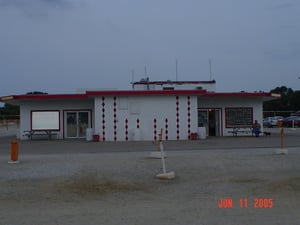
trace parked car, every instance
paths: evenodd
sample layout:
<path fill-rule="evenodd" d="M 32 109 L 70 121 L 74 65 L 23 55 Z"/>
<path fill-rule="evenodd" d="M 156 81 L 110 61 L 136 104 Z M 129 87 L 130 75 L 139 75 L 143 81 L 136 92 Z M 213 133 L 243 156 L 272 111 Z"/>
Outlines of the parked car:
<path fill-rule="evenodd" d="M 282 121 L 284 127 L 300 127 L 300 116 L 288 116 L 290 117 L 283 118 Z"/>
<path fill-rule="evenodd" d="M 291 113 L 291 116 L 300 116 L 300 111 L 295 112 Z"/>
<path fill-rule="evenodd" d="M 267 117 L 263 119 L 263 126 L 265 127 L 269 127 L 270 126 L 270 122 L 272 117 Z"/>
<path fill-rule="evenodd" d="M 275 116 L 273 117 L 266 117 L 263 121 L 263 126 L 266 127 L 273 127 L 278 125 L 278 121 L 282 120 L 284 118 L 281 116 Z"/>

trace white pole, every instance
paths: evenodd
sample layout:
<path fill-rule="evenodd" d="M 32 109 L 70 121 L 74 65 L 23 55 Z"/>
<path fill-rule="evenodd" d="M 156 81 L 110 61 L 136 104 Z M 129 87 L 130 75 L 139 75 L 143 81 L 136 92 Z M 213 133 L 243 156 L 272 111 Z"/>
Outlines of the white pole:
<path fill-rule="evenodd" d="M 162 161 L 163 167 L 163 173 L 166 174 L 166 168 L 164 156 L 163 145 L 161 140 L 160 144 L 160 148 Z"/>
<path fill-rule="evenodd" d="M 161 138 L 162 136 L 162 130 L 161 128 L 160 140 L 159 145 L 160 151 L 163 167 L 163 173 L 156 175 L 157 178 L 162 179 L 174 179 L 175 177 L 175 172 L 168 172 L 168 174 L 166 170 L 165 159 L 163 145 Z"/>

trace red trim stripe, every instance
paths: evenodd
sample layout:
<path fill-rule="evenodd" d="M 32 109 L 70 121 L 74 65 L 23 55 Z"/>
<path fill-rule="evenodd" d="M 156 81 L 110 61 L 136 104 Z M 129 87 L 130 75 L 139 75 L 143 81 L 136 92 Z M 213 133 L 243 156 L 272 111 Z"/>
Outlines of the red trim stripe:
<path fill-rule="evenodd" d="M 218 93 L 212 92 L 208 92 L 203 96 L 206 97 L 272 97 L 271 93 L 256 93 L 242 92 L 238 93 L 236 92 L 228 93 L 230 92 L 226 93 Z"/>
<path fill-rule="evenodd" d="M 212 92 L 208 92 L 205 90 L 115 90 L 113 91 L 88 91 L 84 94 L 50 94 L 28 95 L 20 95 L 4 96 L 0 97 L 0 102 L 8 102 L 16 100 L 37 99 L 37 100 L 58 99 L 86 99 L 90 97 L 97 96 L 130 96 L 143 95 L 147 96 L 160 95 L 184 95 L 210 97 L 267 97 L 278 98 L 281 96 L 275 96 L 271 93 L 257 92 L 258 93 L 241 92 L 237 93 L 237 92 L 220 93 Z"/>
<path fill-rule="evenodd" d="M 172 84 L 214 84 L 217 82 L 214 80 L 210 81 L 146 81 L 134 82 L 131 84 L 136 85 L 148 85 L 146 84 L 155 85 Z"/>
<path fill-rule="evenodd" d="M 104 96 L 108 96 L 112 95 L 117 96 L 126 96 L 145 95 L 190 95 L 203 95 L 207 93 L 205 90 L 145 90 L 121 90 L 119 91 L 88 91 L 86 92 L 87 96 L 97 96 L 99 95 Z"/>

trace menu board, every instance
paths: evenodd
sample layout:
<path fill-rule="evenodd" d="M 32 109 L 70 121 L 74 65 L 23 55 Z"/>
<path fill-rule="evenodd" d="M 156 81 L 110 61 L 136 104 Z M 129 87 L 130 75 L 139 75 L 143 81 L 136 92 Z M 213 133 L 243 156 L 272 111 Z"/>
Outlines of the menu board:
<path fill-rule="evenodd" d="M 31 129 L 34 130 L 58 130 L 60 129 L 59 124 L 59 111 L 32 111 L 31 114 Z"/>
<path fill-rule="evenodd" d="M 227 128 L 234 127 L 248 127 L 252 126 L 253 122 L 253 108 L 249 107 L 243 108 L 245 107 L 240 107 L 242 108 L 225 108 L 225 116 L 226 126 Z"/>

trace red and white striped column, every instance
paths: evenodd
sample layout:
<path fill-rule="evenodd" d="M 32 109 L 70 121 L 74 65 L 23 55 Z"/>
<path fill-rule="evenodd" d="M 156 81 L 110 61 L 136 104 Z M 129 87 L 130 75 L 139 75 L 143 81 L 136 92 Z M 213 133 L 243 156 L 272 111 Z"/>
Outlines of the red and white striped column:
<path fill-rule="evenodd" d="M 154 141 L 158 140 L 157 139 L 157 121 L 155 117 L 153 121 L 153 125 L 154 131 L 153 130 L 154 133 Z"/>
<path fill-rule="evenodd" d="M 105 141 L 105 97 L 102 97 L 102 140 Z"/>
<path fill-rule="evenodd" d="M 179 96 L 176 96 L 176 139 L 179 140 L 180 138 L 180 132 L 179 128 L 180 130 L 179 121 L 180 123 L 179 116 Z"/>
<path fill-rule="evenodd" d="M 165 122 L 165 139 L 168 140 L 168 120 L 166 117 Z"/>
<path fill-rule="evenodd" d="M 127 143 L 128 140 L 128 120 L 126 117 L 125 122 L 125 139 Z"/>
<path fill-rule="evenodd" d="M 113 109 L 114 115 L 113 113 L 114 121 L 113 119 L 114 125 L 114 141 L 117 141 L 117 118 L 116 109 L 117 111 L 116 107 L 117 109 L 116 104 L 116 98 L 114 95 L 113 102 Z"/>
<path fill-rule="evenodd" d="M 187 96 L 187 118 L 188 134 L 188 139 L 191 139 L 191 128 L 190 130 L 191 126 L 191 117 L 190 119 L 191 115 L 191 109 L 190 104 L 191 104 L 190 100 L 190 96 Z"/>

